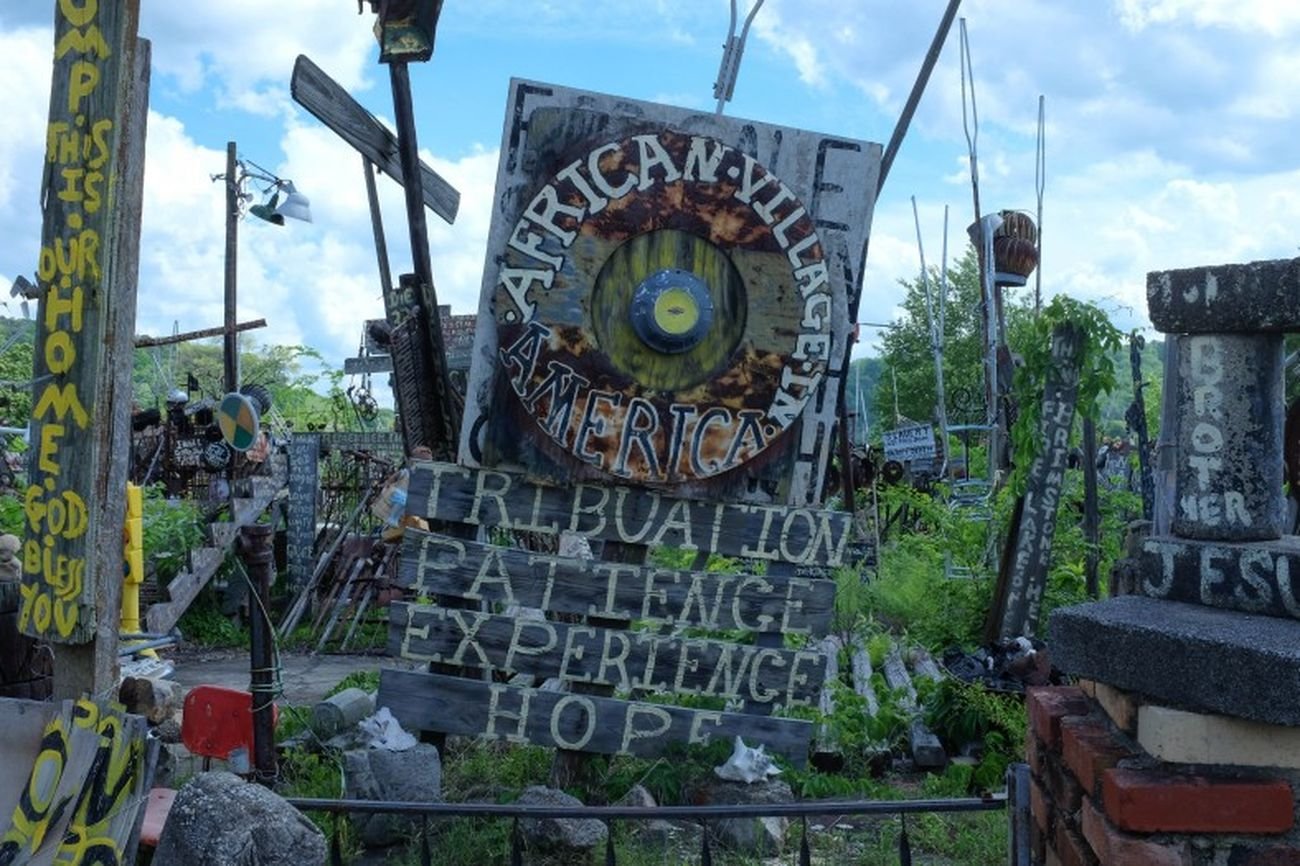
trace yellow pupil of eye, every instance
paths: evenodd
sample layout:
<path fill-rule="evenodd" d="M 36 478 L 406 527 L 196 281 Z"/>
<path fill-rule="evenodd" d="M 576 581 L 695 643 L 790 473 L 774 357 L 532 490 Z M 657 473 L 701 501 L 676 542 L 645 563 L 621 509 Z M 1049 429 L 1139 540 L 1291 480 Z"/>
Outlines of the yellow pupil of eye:
<path fill-rule="evenodd" d="M 680 288 L 669 288 L 659 295 L 654 304 L 654 321 L 664 333 L 675 335 L 685 334 L 695 327 L 699 316 L 699 312 L 695 299 L 688 290 Z"/>

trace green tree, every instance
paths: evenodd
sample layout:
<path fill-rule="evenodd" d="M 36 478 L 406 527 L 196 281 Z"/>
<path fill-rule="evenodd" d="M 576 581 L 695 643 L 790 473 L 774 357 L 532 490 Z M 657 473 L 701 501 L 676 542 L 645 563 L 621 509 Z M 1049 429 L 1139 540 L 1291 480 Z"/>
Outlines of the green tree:
<path fill-rule="evenodd" d="M 922 423 L 935 419 L 936 383 L 925 288 L 918 274 L 917 279 L 900 281 L 906 290 L 901 317 L 882 336 L 882 354 L 884 365 L 875 394 L 875 414 L 885 429 L 896 427 L 895 406 L 899 415 Z M 982 326 L 977 258 L 973 247 L 968 246 L 964 255 L 948 268 L 948 284 L 942 340 L 945 388 L 951 424 L 975 419 L 959 418 L 953 413 L 953 395 L 970 394 L 976 406 L 983 406 Z M 930 286 L 936 318 L 938 314 L 939 272 L 931 268 Z"/>

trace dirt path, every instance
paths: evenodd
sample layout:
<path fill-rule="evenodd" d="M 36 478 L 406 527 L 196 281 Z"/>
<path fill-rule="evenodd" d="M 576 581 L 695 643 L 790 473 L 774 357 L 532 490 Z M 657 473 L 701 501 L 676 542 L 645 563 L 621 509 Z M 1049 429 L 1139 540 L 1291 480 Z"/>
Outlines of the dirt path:
<path fill-rule="evenodd" d="M 310 704 L 320 700 L 348 674 L 358 671 L 375 671 L 383 667 L 412 668 L 409 663 L 378 655 L 315 654 L 304 652 L 284 652 L 281 657 L 284 693 L 281 702 L 296 705 Z M 250 663 L 247 651 L 233 650 L 181 650 L 170 653 L 168 658 L 176 664 L 172 678 L 187 690 L 200 684 L 213 684 L 248 690 L 250 675 Z"/>

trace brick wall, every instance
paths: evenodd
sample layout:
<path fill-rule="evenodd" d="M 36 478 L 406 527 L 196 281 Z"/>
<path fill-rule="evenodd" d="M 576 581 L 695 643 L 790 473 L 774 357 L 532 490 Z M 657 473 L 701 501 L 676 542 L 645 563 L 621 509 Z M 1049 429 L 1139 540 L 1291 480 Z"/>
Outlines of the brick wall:
<path fill-rule="evenodd" d="M 1180 729 L 1171 728 L 1169 718 L 1182 722 L 1181 716 L 1145 712 L 1141 699 L 1101 684 L 1085 683 L 1081 686 L 1032 688 L 1027 695 L 1028 726 L 1027 757 L 1031 768 L 1032 832 L 1035 863 L 1074 866 L 1300 866 L 1300 832 L 1296 828 L 1296 790 L 1300 777 L 1286 760 L 1288 729 L 1245 731 L 1224 746 L 1223 753 L 1239 762 L 1243 742 L 1258 734 L 1264 743 L 1284 743 L 1277 766 L 1245 766 L 1220 761 L 1214 745 L 1197 741 L 1185 746 L 1183 757 L 1196 757 L 1196 763 L 1164 762 L 1143 749 L 1139 742 L 1154 735 L 1176 739 Z M 1262 746 L 1251 754 L 1268 761 L 1268 749 Z M 1186 730 L 1199 730 L 1189 720 Z"/>

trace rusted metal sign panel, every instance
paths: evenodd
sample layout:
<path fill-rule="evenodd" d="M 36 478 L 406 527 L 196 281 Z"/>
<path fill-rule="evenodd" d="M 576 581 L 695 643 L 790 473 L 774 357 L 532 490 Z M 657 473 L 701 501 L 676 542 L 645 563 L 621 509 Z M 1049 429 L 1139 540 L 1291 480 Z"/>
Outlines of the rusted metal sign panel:
<path fill-rule="evenodd" d="M 846 297 L 861 275 L 880 157 L 879 145 L 516 79 L 511 85 L 461 446 L 462 463 L 525 467 L 535 475 L 670 489 L 680 496 L 723 498 L 749 494 L 804 505 L 819 500 L 850 325 Z"/>
<path fill-rule="evenodd" d="M 769 753 L 785 756 L 797 767 L 806 764 L 813 724 L 805 721 L 704 710 L 534 689 L 435 674 L 382 669 L 378 699 L 406 728 L 511 740 L 559 748 L 609 754 L 653 756 L 685 744 L 705 744 L 738 736 L 764 744 Z"/>
<path fill-rule="evenodd" d="M 668 546 L 762 560 L 831 565 L 841 565 L 852 528 L 849 514 L 805 508 L 673 499 L 653 491 L 579 484 L 571 487 L 544 487 L 517 474 L 432 462 L 412 463 L 407 513 L 431 519 L 549 534 L 567 531 L 590 538 L 651 546 Z"/>
<path fill-rule="evenodd" d="M 389 655 L 410 659 L 561 680 L 567 683 L 595 683 L 628 692 L 634 689 L 708 697 L 774 706 L 806 706 L 816 702 L 824 678 L 826 659 L 820 652 L 767 647 L 716 640 L 627 631 L 427 605 L 395 603 L 390 607 Z"/>
<path fill-rule="evenodd" d="M 575 558 L 473 542 L 407 528 L 397 583 L 418 593 L 542 609 L 560 613 L 597 616 L 608 620 L 634 620 L 653 625 L 745 632 L 821 636 L 829 629 L 834 603 L 835 583 L 827 579 L 686 571 Z"/>
<path fill-rule="evenodd" d="M 444 305 L 439 308 L 440 319 L 446 360 L 449 369 L 454 370 L 468 371 L 470 367 L 477 317 L 476 315 L 453 315 L 449 305 Z"/>
<path fill-rule="evenodd" d="M 392 357 L 385 355 L 374 355 L 344 359 L 344 375 L 350 375 L 379 374 L 393 371 L 394 367 Z"/>

